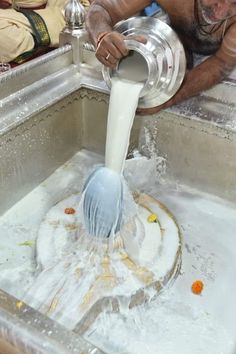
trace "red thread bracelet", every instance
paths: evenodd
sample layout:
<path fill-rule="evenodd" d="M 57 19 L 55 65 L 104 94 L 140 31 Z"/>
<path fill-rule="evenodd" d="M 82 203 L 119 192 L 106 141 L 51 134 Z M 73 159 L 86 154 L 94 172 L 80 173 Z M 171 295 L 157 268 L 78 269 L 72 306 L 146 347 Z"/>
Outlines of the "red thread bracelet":
<path fill-rule="evenodd" d="M 103 38 L 109 33 L 111 32 L 106 31 L 105 32 L 101 32 L 98 37 L 98 39 L 97 37 L 96 47 L 98 47 Z"/>

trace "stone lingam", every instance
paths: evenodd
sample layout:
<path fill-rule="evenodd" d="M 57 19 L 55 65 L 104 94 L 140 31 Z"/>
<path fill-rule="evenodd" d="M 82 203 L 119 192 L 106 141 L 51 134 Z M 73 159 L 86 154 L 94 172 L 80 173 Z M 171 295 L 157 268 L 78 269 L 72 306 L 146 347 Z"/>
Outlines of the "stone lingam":
<path fill-rule="evenodd" d="M 120 231 L 114 238 L 100 239 L 88 235 L 84 229 L 79 204 L 81 198 L 80 194 L 75 194 L 58 203 L 51 208 L 43 220 L 39 229 L 36 248 L 37 252 L 38 274 L 34 283 L 25 296 L 24 301 L 43 313 L 72 329 L 95 303 L 105 297 L 126 298 L 128 307 L 135 306 L 148 300 L 160 292 L 178 274 L 181 258 L 181 238 L 179 229 L 174 217 L 165 206 L 153 198 L 144 194 L 133 195 L 136 206 L 135 212 Z"/>

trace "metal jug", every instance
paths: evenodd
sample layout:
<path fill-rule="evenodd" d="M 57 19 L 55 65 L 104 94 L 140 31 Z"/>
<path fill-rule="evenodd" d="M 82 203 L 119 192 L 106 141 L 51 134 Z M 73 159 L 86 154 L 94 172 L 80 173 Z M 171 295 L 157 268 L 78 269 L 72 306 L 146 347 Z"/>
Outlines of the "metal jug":
<path fill-rule="evenodd" d="M 155 18 L 147 17 L 133 17 L 115 24 L 114 30 L 128 37 L 125 41 L 130 53 L 127 57 L 122 58 L 114 69 L 103 66 L 103 78 L 110 89 L 111 85 L 111 78 L 115 76 L 130 80 L 129 71 L 133 69 L 134 60 L 137 68 L 136 73 L 131 73 L 132 79 L 135 75 L 134 81 L 144 82 L 144 86 L 140 94 L 139 107 L 144 108 L 154 107 L 166 102 L 177 92 L 184 78 L 186 67 L 186 62 L 184 49 L 177 35 L 171 27 L 164 22 Z M 138 36 L 145 36 L 147 40 L 145 45 L 133 39 L 129 36 Z"/>

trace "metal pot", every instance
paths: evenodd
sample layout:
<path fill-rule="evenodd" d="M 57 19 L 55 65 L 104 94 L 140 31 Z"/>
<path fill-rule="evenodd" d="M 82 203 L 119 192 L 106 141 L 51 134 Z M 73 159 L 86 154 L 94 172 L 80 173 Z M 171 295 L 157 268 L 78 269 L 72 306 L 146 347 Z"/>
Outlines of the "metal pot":
<path fill-rule="evenodd" d="M 111 85 L 111 78 L 115 76 L 136 81 L 140 81 L 144 83 L 144 87 L 140 94 L 139 107 L 144 108 L 154 107 L 166 102 L 177 92 L 184 78 L 186 67 L 186 62 L 184 49 L 177 35 L 171 28 L 171 27 L 162 21 L 155 18 L 145 17 L 135 17 L 119 22 L 114 28 L 114 30 L 132 39 L 125 40 L 127 48 L 131 51 L 127 57 L 122 58 L 114 69 L 103 66 L 103 76 L 109 88 Z M 145 45 L 131 38 L 138 35 L 146 37 L 147 41 Z M 134 79 L 134 72 L 129 78 L 129 71 L 132 71 L 137 62 L 138 62 Z"/>

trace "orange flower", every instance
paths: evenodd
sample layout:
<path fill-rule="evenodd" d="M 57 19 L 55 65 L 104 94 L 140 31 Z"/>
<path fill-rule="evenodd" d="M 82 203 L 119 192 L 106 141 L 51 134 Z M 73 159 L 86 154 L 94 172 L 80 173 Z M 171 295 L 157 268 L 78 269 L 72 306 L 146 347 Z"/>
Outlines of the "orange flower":
<path fill-rule="evenodd" d="M 201 280 L 197 280 L 194 282 L 193 283 L 191 287 L 192 292 L 197 295 L 200 295 L 202 293 L 204 286 L 203 282 Z"/>
<path fill-rule="evenodd" d="M 76 210 L 73 208 L 65 208 L 64 212 L 66 213 L 64 214 L 75 214 Z"/>

